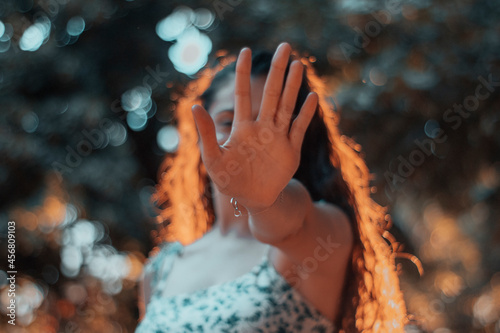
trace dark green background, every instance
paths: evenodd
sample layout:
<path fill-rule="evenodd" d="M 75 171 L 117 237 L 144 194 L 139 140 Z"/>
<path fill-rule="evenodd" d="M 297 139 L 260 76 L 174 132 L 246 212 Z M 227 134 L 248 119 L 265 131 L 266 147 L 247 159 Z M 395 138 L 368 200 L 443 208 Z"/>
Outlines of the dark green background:
<path fill-rule="evenodd" d="M 395 224 L 394 234 L 407 250 L 421 258 L 426 272 L 421 278 L 410 261 L 401 259 L 402 283 L 410 311 L 420 316 L 422 329 L 437 332 L 500 332 L 500 234 L 499 223 L 500 147 L 500 84 L 491 85 L 489 93 L 471 112 L 457 111 L 461 104 L 472 102 L 481 78 L 500 83 L 500 6 L 498 1 L 343 1 L 263 1 L 155 1 L 13 0 L 0 3 L 0 20 L 13 26 L 9 49 L 0 55 L 0 194 L 1 270 L 6 270 L 6 221 L 16 220 L 16 257 L 18 292 L 33 285 L 43 300 L 32 307 L 33 317 L 25 319 L 30 332 L 132 332 L 138 319 L 136 280 L 122 280 L 121 287 L 110 293 L 104 277 L 95 277 L 84 262 L 77 276 L 66 276 L 61 271 L 61 253 L 73 242 L 69 231 L 82 220 L 88 220 L 101 235 L 89 243 L 89 251 L 103 251 L 109 255 L 130 255 L 142 262 L 152 246 L 150 231 L 154 229 L 154 209 L 148 201 L 163 154 L 156 142 L 156 133 L 172 119 L 173 92 L 183 88 L 190 78 L 176 71 L 166 54 L 172 43 L 161 40 L 154 31 L 157 23 L 181 5 L 212 10 L 217 18 L 206 33 L 213 42 L 212 55 L 221 48 L 235 53 L 244 46 L 274 50 L 281 41 L 288 41 L 297 51 L 306 52 L 315 59 L 314 66 L 332 89 L 331 94 L 341 112 L 341 130 L 358 142 L 374 176 L 374 198 L 383 205 L 388 205 Z M 165 73 L 151 93 L 158 110 L 143 131 L 132 131 L 127 125 L 119 102 L 122 93 L 141 84 L 153 69 Z M 121 125 L 128 132 L 125 144 L 94 149 L 62 175 L 54 172 L 54 165 L 65 164 L 69 147 L 75 148 L 94 130 L 104 132 L 102 119 Z M 49 39 L 35 52 L 21 51 L 18 46 L 22 33 L 41 15 L 52 21 Z M 80 15 L 86 22 L 85 32 L 64 43 L 67 20 Z M 58 215 L 57 202 L 72 209 L 73 219 Z M 39 122 L 35 130 L 26 132 L 34 113 Z M 7 283 L 5 273 L 0 272 L 0 284 Z"/>

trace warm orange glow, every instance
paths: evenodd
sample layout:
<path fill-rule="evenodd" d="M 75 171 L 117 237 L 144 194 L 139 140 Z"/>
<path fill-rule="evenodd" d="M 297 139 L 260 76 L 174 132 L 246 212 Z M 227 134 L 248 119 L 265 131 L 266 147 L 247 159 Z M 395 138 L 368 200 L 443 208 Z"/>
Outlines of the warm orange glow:
<path fill-rule="evenodd" d="M 178 100 L 176 111 L 176 118 L 180 140 L 175 156 L 169 156 L 165 159 L 160 168 L 160 186 L 157 187 L 157 192 L 152 196 L 155 202 L 164 203 L 165 199 L 169 201 L 168 207 L 160 212 L 160 222 L 169 221 L 168 234 L 165 228 L 160 228 L 159 240 L 170 241 L 178 240 L 185 244 L 192 242 L 203 235 L 208 229 L 207 222 L 208 218 L 205 206 L 202 201 L 201 194 L 206 184 L 206 172 L 200 173 L 200 152 L 197 144 L 198 138 L 190 107 L 199 102 L 198 97 L 203 91 L 207 89 L 211 81 L 211 72 L 207 70 L 200 79 L 190 83 L 186 89 L 186 95 Z"/>
<path fill-rule="evenodd" d="M 47 196 L 44 201 L 41 213 L 41 217 L 39 221 L 40 227 L 44 228 L 51 229 L 62 223 L 66 214 L 65 204 L 61 201 L 55 196 Z"/>
<path fill-rule="evenodd" d="M 403 325 L 408 322 L 405 305 L 400 287 L 395 265 L 395 259 L 397 255 L 384 239 L 381 234 L 387 235 L 386 229 L 388 224 L 386 217 L 386 210 L 371 199 L 369 182 L 371 178 L 368 168 L 359 153 L 361 147 L 351 139 L 339 133 L 338 128 L 338 116 L 325 116 L 326 111 L 331 115 L 335 113 L 327 102 L 328 92 L 324 90 L 324 86 L 321 79 L 315 75 L 313 68 L 307 61 L 303 61 L 307 67 L 307 73 L 313 90 L 320 95 L 320 105 L 323 112 L 323 118 L 328 128 L 334 153 L 330 160 L 334 166 L 341 170 L 343 178 L 352 193 L 352 204 L 355 210 L 358 221 L 357 225 L 360 239 L 360 244 L 353 251 L 353 261 L 358 288 L 356 298 L 356 329 L 360 331 L 373 332 L 403 332 Z M 345 320 L 345 326 L 349 327 L 349 323 Z M 362 283 L 369 280 L 368 284 Z M 371 275 L 371 279 L 366 277 Z M 394 323 L 399 323 L 395 327 Z"/>
<path fill-rule="evenodd" d="M 66 214 L 66 203 L 61 184 L 54 180 L 55 176 L 48 174 L 47 179 L 48 187 L 45 195 L 42 204 L 33 208 L 30 210 L 20 207 L 15 208 L 11 213 L 13 220 L 18 221 L 19 225 L 25 229 L 31 231 L 39 230 L 46 233 L 51 232 L 64 221 Z"/>
<path fill-rule="evenodd" d="M 460 276 L 455 273 L 451 271 L 438 272 L 435 281 L 435 286 L 442 291 L 445 296 L 450 297 L 455 297 L 459 295 L 461 291 L 465 288 L 465 284 L 463 280 Z"/>
<path fill-rule="evenodd" d="M 70 302 L 64 299 L 62 299 L 57 301 L 57 307 L 58 311 L 63 318 L 71 318 L 75 313 L 75 306 Z"/>
<path fill-rule="evenodd" d="M 306 65 L 308 79 L 312 90 L 319 94 L 320 100 L 319 112 L 327 127 L 333 152 L 330 158 L 332 165 L 341 171 L 342 177 L 351 193 L 350 202 L 356 214 L 358 238 L 354 248 L 352 260 L 355 279 L 350 283 L 353 290 L 347 299 L 352 301 L 344 304 L 345 312 L 341 328 L 347 332 L 404 332 L 403 327 L 408 321 L 406 307 L 400 287 L 395 262 L 399 246 L 386 230 L 392 225 L 385 209 L 371 199 L 371 187 L 369 183 L 372 177 L 360 153 L 362 147 L 350 138 L 340 134 L 337 126 L 339 121 L 338 114 L 328 101 L 329 93 L 323 80 L 315 74 L 309 58 L 301 58 L 302 62 Z M 208 212 L 209 202 L 205 195 L 207 175 L 200 158 L 200 153 L 197 143 L 198 138 L 190 107 L 198 101 L 198 96 L 209 87 L 212 77 L 223 66 L 219 65 L 215 70 L 205 70 L 199 79 L 189 84 L 183 97 L 178 98 L 176 110 L 176 118 L 180 139 L 179 147 L 175 155 L 166 157 L 160 168 L 158 185 L 153 200 L 162 208 L 158 217 L 159 233 L 153 236 L 156 243 L 178 240 L 187 245 L 202 236 L 210 227 L 211 217 Z M 225 60 L 221 62 L 225 65 L 231 61 Z M 419 262 L 414 256 L 412 261 Z M 158 251 L 157 246 L 152 252 Z"/>
<path fill-rule="evenodd" d="M 136 281 L 141 277 L 143 266 L 142 262 L 144 261 L 143 258 L 144 257 L 141 253 L 139 257 L 137 252 L 133 252 L 135 253 L 128 253 L 127 258 L 126 256 L 126 261 L 129 267 L 129 270 L 127 275 L 126 278 L 133 281 Z"/>

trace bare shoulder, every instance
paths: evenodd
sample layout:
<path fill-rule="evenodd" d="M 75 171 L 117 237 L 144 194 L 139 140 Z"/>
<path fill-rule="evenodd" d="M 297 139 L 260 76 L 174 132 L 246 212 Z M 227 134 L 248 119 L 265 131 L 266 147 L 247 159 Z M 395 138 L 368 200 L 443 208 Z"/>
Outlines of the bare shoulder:
<path fill-rule="evenodd" d="M 305 298 L 329 319 L 334 320 L 341 306 L 341 297 L 344 287 L 346 274 L 351 257 L 354 238 L 353 227 L 348 217 L 340 207 L 326 202 L 313 202 L 305 218 L 302 229 L 279 243 L 273 245 L 271 260 L 278 272 Z"/>
<path fill-rule="evenodd" d="M 352 249 L 354 237 L 352 223 L 342 209 L 337 206 L 327 202 L 314 202 L 306 216 L 302 227 L 294 234 L 280 242 L 272 245 L 277 248 L 277 258 L 281 258 L 281 265 L 288 264 L 302 265 L 314 259 L 316 267 L 314 274 L 324 276 L 331 276 L 339 273 L 339 269 L 344 268 L 349 260 Z"/>
<path fill-rule="evenodd" d="M 306 217 L 305 223 L 314 226 L 320 230 L 328 230 L 337 243 L 341 246 L 349 249 L 352 247 L 353 239 L 353 225 L 354 221 L 351 221 L 345 212 L 338 206 L 325 201 L 319 201 L 313 203 L 313 208 L 310 213 Z"/>

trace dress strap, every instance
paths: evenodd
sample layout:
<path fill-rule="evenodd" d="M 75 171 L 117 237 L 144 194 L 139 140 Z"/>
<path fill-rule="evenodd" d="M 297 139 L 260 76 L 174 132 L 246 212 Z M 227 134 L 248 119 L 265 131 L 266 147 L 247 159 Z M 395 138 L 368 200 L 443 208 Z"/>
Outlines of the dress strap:
<path fill-rule="evenodd" d="M 265 257 L 266 261 L 271 262 L 270 253 L 272 249 L 272 246 L 269 244 L 267 244 L 267 247 L 265 253 Z"/>
<path fill-rule="evenodd" d="M 177 255 L 181 254 L 184 247 L 180 242 L 176 241 L 177 242 L 165 242 L 160 245 L 160 249 L 157 255 L 150 259 L 149 263 L 146 264 L 144 268 L 146 274 L 150 274 L 151 278 L 150 287 L 151 285 L 151 296 L 154 297 L 162 290 L 167 276 L 171 269 L 173 262 Z"/>

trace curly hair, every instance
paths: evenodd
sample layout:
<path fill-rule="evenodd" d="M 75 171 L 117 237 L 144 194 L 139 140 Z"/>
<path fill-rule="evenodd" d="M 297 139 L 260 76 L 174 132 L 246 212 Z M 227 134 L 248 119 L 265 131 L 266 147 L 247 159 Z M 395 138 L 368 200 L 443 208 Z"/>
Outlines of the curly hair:
<path fill-rule="evenodd" d="M 353 224 L 355 239 L 343 294 L 340 320 L 337 326 L 344 332 L 403 332 L 403 326 L 409 322 L 394 259 L 399 255 L 397 245 L 387 231 L 391 225 L 390 218 L 385 209 L 371 199 L 370 174 L 364 159 L 360 156 L 361 146 L 338 131 L 339 116 L 328 100 L 328 95 L 323 81 L 316 73 L 307 58 L 301 58 L 294 54 L 306 67 L 294 114 L 296 116 L 308 93 L 313 90 L 319 97 L 318 107 L 306 133 L 302 147 L 300 165 L 294 177 L 303 183 L 310 193 L 313 200 L 322 199 L 337 205 L 344 209 Z M 149 255 L 154 255 L 160 243 L 177 241 L 188 244 L 203 236 L 214 224 L 214 215 L 210 184 L 197 143 L 198 137 L 191 109 L 194 104 L 210 105 L 212 96 L 227 73 L 234 72 L 234 57 L 218 52 L 218 64 L 214 67 L 203 70 L 197 79 L 189 83 L 176 105 L 175 118 L 180 140 L 177 151 L 166 156 L 159 169 L 159 181 L 152 199 L 159 209 L 158 229 L 154 234 L 155 247 Z M 273 55 L 268 52 L 255 52 L 252 58 L 252 76 L 267 75 Z"/>

